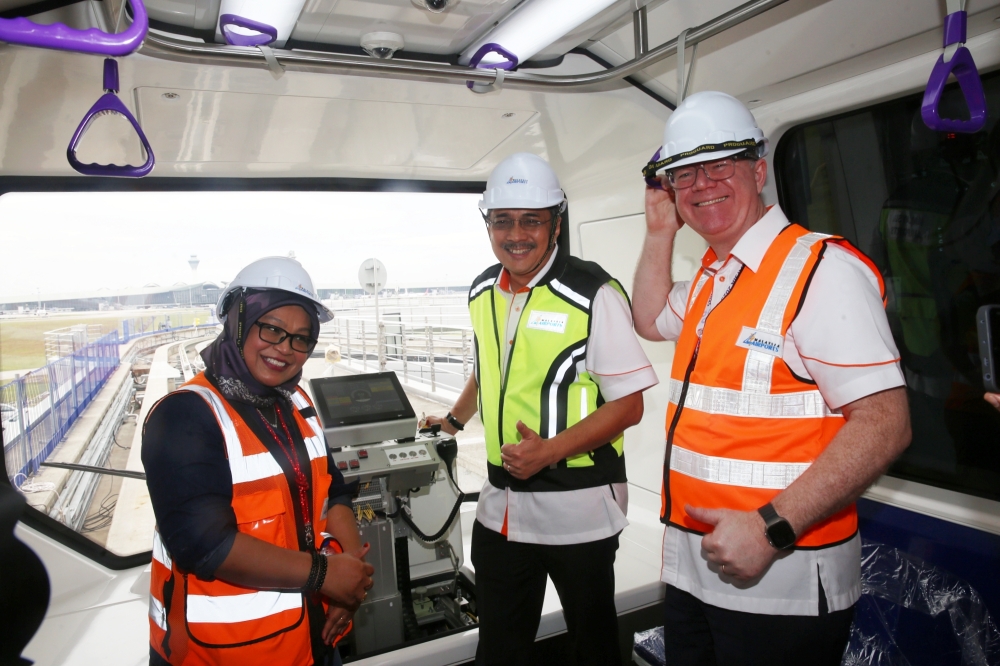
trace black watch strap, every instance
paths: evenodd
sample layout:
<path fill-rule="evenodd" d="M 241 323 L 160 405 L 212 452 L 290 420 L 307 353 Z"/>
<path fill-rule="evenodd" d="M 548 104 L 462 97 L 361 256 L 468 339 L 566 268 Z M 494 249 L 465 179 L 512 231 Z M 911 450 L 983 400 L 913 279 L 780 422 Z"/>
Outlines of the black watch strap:
<path fill-rule="evenodd" d="M 757 510 L 764 520 L 766 525 L 769 526 L 779 519 L 781 518 L 771 503 L 767 503 Z"/>
<path fill-rule="evenodd" d="M 770 503 L 768 503 L 758 509 L 758 511 L 765 523 L 765 535 L 770 545 L 776 549 L 781 550 L 790 548 L 794 545 L 797 538 L 793 529 L 790 524 L 785 518 L 781 517 Z"/>
<path fill-rule="evenodd" d="M 463 431 L 465 424 L 461 422 L 453 416 L 451 412 L 448 412 L 445 418 L 452 427 L 459 431 Z"/>

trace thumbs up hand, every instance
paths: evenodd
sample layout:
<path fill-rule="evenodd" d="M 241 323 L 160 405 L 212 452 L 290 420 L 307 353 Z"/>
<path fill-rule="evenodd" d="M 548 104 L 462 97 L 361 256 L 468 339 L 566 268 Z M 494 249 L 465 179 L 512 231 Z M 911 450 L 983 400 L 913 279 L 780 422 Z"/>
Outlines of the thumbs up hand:
<path fill-rule="evenodd" d="M 546 445 L 548 441 L 523 423 L 522 421 L 518 421 L 516 426 L 521 438 L 520 443 L 506 443 L 501 448 L 501 456 L 505 470 L 519 480 L 525 480 L 556 461 L 550 459 L 552 455 L 552 447 Z"/>
<path fill-rule="evenodd" d="M 746 580 L 755 578 L 764 572 L 775 558 L 788 553 L 777 550 L 770 545 L 765 534 L 765 523 L 757 511 L 744 512 L 727 509 L 714 509 L 686 506 L 685 510 L 690 517 L 714 528 L 702 538 L 702 554 L 712 564 L 711 569 L 725 577 Z"/>

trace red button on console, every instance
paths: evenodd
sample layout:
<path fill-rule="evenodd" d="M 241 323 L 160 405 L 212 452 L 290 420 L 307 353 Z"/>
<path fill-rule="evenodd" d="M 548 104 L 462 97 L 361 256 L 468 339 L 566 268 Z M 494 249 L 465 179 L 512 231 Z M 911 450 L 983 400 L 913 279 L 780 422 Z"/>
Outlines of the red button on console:
<path fill-rule="evenodd" d="M 368 454 L 367 450 L 363 449 L 358 451 L 358 458 L 362 459 L 366 459 L 368 458 Z"/>
<path fill-rule="evenodd" d="M 360 464 L 358 460 L 354 459 L 353 459 L 349 461 L 350 467 L 352 469 L 356 469 L 360 467 Z"/>
<path fill-rule="evenodd" d="M 346 461 L 338 461 L 337 464 L 338 469 L 342 470 L 346 470 L 348 467 L 348 465 Z"/>

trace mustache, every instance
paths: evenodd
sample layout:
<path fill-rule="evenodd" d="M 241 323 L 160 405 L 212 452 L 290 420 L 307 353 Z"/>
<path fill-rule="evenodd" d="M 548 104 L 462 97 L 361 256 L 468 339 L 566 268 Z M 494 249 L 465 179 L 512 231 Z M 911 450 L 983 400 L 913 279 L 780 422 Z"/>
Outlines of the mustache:
<path fill-rule="evenodd" d="M 537 243 L 531 242 L 510 242 L 502 244 L 502 249 L 508 252 L 518 250 L 533 250 L 537 247 Z"/>

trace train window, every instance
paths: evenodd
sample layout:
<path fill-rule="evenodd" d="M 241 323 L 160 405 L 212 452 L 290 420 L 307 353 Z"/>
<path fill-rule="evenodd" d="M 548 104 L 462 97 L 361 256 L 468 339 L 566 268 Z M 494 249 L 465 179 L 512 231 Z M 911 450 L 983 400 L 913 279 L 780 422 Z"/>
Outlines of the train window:
<path fill-rule="evenodd" d="M 1000 302 L 1000 100 L 1000 74 L 983 77 L 990 115 L 985 130 L 975 134 L 940 133 L 929 130 L 921 120 L 919 94 L 797 127 L 784 134 L 775 154 L 775 173 L 781 204 L 790 218 L 813 230 L 845 236 L 872 258 L 881 271 L 887 287 L 887 311 L 905 375 L 913 433 L 912 444 L 890 470 L 891 475 L 997 500 L 1000 496 L 1000 415 L 984 401 L 975 318 L 978 306 Z M 941 101 L 942 117 L 968 117 L 959 89 L 952 86 Z"/>
<path fill-rule="evenodd" d="M 0 250 L 0 403 L 6 478 L 23 493 L 32 509 L 25 522 L 115 569 L 134 565 L 151 549 L 153 517 L 140 465 L 141 423 L 151 404 L 205 367 L 198 353 L 218 334 L 214 306 L 222 290 L 243 265 L 263 256 L 295 256 L 310 272 L 320 296 L 336 315 L 320 332 L 320 343 L 305 366 L 303 377 L 378 370 L 381 362 L 413 388 L 419 412 L 444 413 L 441 403 L 456 396 L 472 367 L 471 331 L 466 300 L 471 280 L 494 260 L 476 205 L 483 184 L 456 185 L 457 192 L 191 191 L 9 192 L 0 197 L 5 242 Z M 359 268 L 374 256 L 387 268 L 377 324 L 373 298 L 359 284 Z M 471 469 L 485 468 L 485 453 L 476 442 L 459 450 Z M 437 395 L 439 404 L 420 399 Z M 472 478 L 468 490 L 479 490 Z"/>

